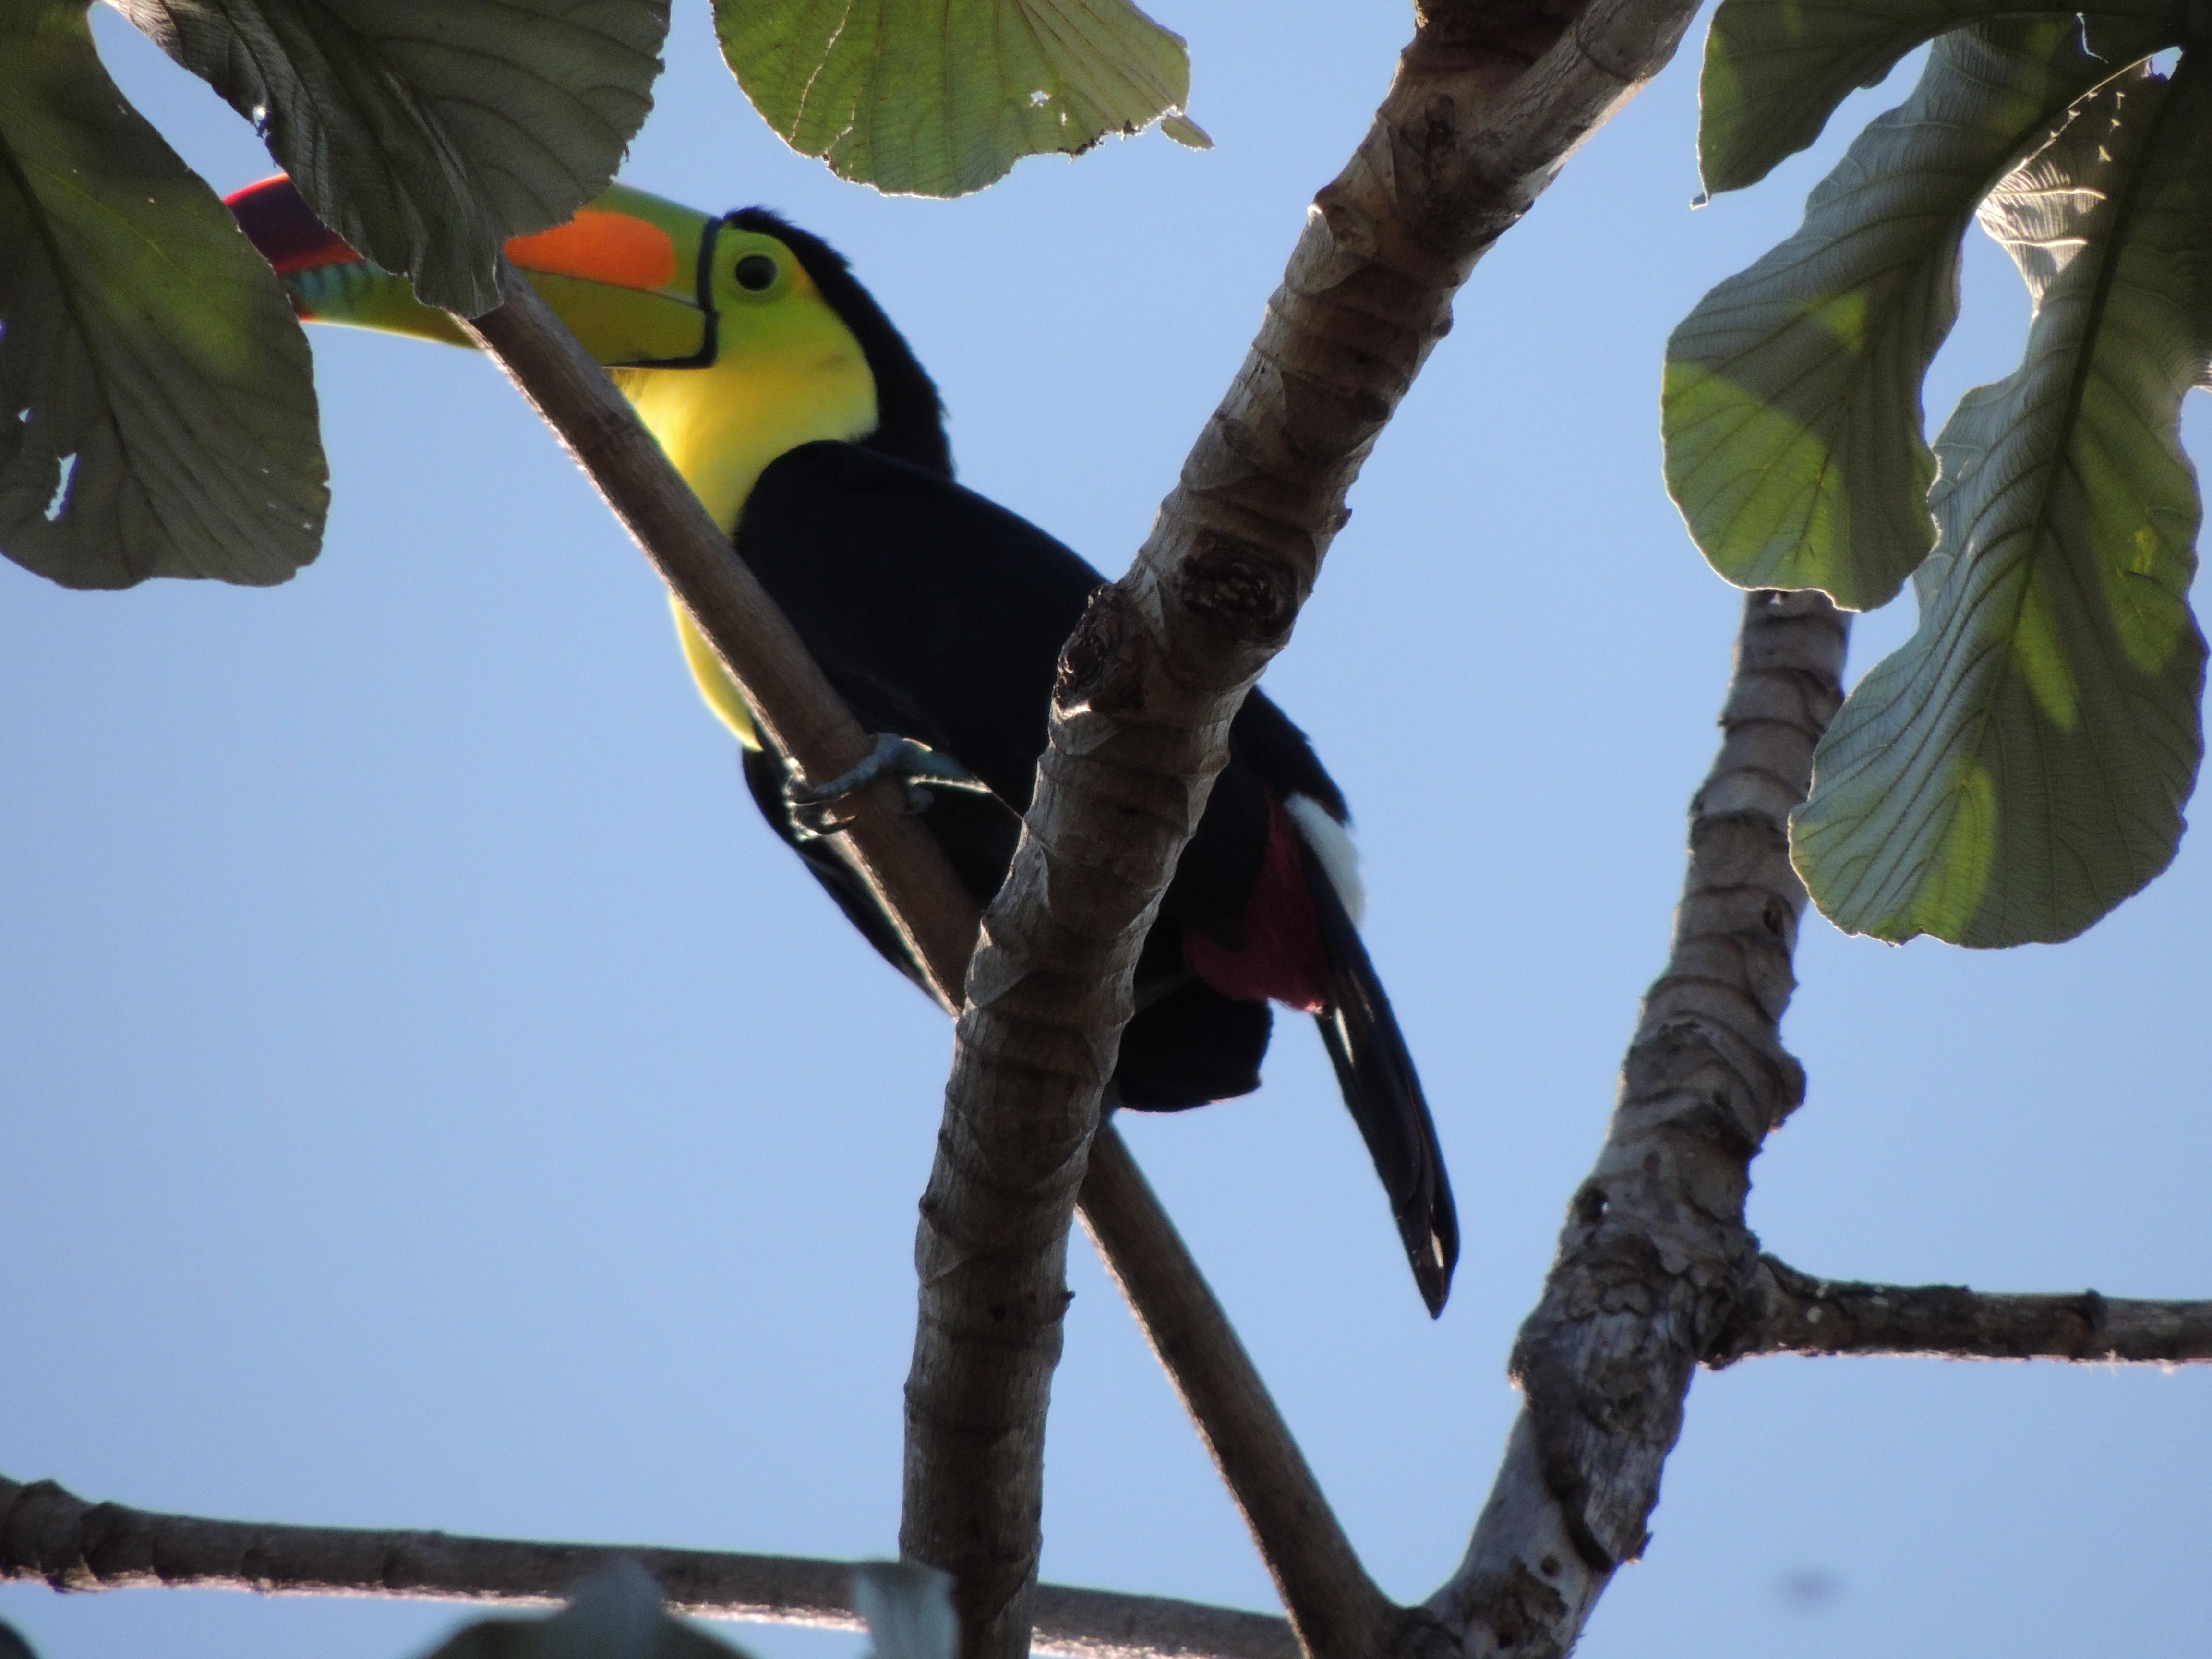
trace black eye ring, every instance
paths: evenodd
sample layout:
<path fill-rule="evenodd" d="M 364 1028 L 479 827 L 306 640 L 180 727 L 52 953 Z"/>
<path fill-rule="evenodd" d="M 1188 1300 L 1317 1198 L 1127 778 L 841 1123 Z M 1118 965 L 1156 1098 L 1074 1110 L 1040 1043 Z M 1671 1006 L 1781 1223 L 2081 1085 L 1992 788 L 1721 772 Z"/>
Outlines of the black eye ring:
<path fill-rule="evenodd" d="M 777 263 L 769 256 L 755 252 L 740 258 L 732 269 L 733 279 L 740 288 L 753 293 L 763 292 L 774 285 L 778 274 Z"/>

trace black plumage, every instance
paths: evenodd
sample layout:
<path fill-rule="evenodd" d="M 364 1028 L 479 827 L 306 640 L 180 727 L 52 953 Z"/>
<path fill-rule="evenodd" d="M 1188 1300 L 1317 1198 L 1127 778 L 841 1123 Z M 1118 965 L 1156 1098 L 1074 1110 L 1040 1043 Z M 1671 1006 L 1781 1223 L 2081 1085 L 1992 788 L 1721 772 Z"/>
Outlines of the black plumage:
<path fill-rule="evenodd" d="M 980 906 L 994 894 L 1010 861 L 1043 746 L 1059 653 L 1102 578 L 1084 560 L 1032 525 L 936 472 L 854 443 L 817 442 L 787 452 L 763 472 L 739 518 L 736 545 L 866 729 L 910 737 L 955 759 L 991 787 L 989 797 L 942 791 L 923 818 Z M 1271 1034 L 1269 1005 L 1230 997 L 1202 982 L 1184 963 L 1184 931 L 1194 928 L 1224 949 L 1239 950 L 1271 828 L 1271 802 L 1304 794 L 1341 820 L 1345 803 L 1304 735 L 1262 693 L 1254 691 L 1231 727 L 1231 757 L 1168 891 L 1138 965 L 1137 1014 L 1126 1030 L 1115 1079 L 1122 1105 L 1176 1110 L 1251 1091 Z M 1456 1255 L 1456 1223 L 1441 1152 L 1413 1066 L 1381 984 L 1337 893 L 1310 850 L 1304 854 L 1326 958 L 1331 1004 L 1318 1017 L 1344 1092 L 1389 1193 L 1425 1299 L 1440 1308 Z M 895 931 L 836 852 L 799 830 L 783 792 L 787 769 L 771 752 L 747 756 L 747 780 L 763 813 L 881 954 L 920 981 Z"/>
<path fill-rule="evenodd" d="M 878 390 L 878 426 L 859 441 L 806 443 L 774 459 L 754 484 L 738 518 L 735 544 L 866 729 L 915 738 L 957 762 L 990 787 L 990 796 L 940 790 L 923 819 L 980 908 L 997 891 L 1010 862 L 1044 745 L 1058 655 L 1103 577 L 1078 555 L 1024 519 L 955 483 L 938 392 L 898 331 L 829 245 L 763 210 L 749 209 L 728 222 L 781 240 L 860 345 Z M 1124 1032 L 1114 1081 L 1121 1104 L 1143 1110 L 1176 1110 L 1254 1091 L 1272 1030 L 1269 1003 L 1225 994 L 1204 981 L 1185 959 L 1190 934 L 1231 952 L 1246 947 L 1249 908 L 1285 801 L 1303 795 L 1341 824 L 1346 805 L 1302 732 L 1256 690 L 1232 723 L 1230 754 L 1139 959 L 1135 1014 Z M 1314 848 L 1300 836 L 1297 862 L 1313 909 L 1327 1001 L 1316 1017 L 1343 1093 L 1388 1193 L 1416 1280 L 1432 1314 L 1442 1310 L 1457 1254 L 1456 1217 L 1440 1146 L 1407 1048 L 1358 932 Z M 762 812 L 877 951 L 920 983 L 921 976 L 891 925 L 836 851 L 799 829 L 784 791 L 788 769 L 771 750 L 745 756 L 747 783 Z"/>

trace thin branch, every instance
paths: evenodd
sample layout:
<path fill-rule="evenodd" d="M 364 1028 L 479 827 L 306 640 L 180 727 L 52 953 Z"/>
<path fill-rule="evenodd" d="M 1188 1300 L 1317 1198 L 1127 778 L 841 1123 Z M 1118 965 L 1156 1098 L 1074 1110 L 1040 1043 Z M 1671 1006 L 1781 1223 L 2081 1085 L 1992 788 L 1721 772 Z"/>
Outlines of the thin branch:
<path fill-rule="evenodd" d="M 1366 1574 L 1254 1365 L 1118 1133 L 1109 1126 L 1092 1143 L 1082 1196 L 1085 1224 L 1194 1423 L 1261 1551 L 1285 1605 L 1327 1603 L 1357 1610 L 1370 1625 L 1386 1629 L 1397 1614 Z"/>
<path fill-rule="evenodd" d="M 503 258 L 498 271 L 500 307 L 464 325 L 557 436 L 714 649 L 770 742 L 795 766 L 802 780 L 836 778 L 866 757 L 872 744 L 774 603 L 599 365 Z M 954 1008 L 975 927 L 975 908 L 932 836 L 902 811 L 899 784 L 886 779 L 857 805 L 842 845 L 873 890 L 897 900 L 885 905 L 945 1007 Z"/>
<path fill-rule="evenodd" d="M 1480 255 L 1526 211 L 1574 149 L 1669 59 L 1694 9 L 1693 0 L 1593 0 L 1579 8 L 1539 0 L 1423 0 L 1415 37 L 1370 131 L 1342 173 L 1321 191 L 1247 360 L 1197 441 L 1130 572 L 1097 594 L 1061 657 L 1048 747 L 1012 872 L 988 910 L 967 982 L 944 1120 L 917 1243 L 922 1301 L 909 1383 L 902 1551 L 955 1575 L 967 1659 L 1019 1659 L 1038 1555 L 1045 1413 L 1060 1340 L 1066 1231 L 1131 997 L 1135 956 L 1224 758 L 1229 726 L 1251 684 L 1287 640 L 1369 452 L 1449 324 L 1451 300 Z M 1297 1540 L 1277 1536 L 1264 1494 L 1238 1492 L 1301 1639 L 1315 1659 L 1370 1659 L 1390 1644 L 1404 1619 L 1364 1577 L 1286 1575 Z"/>
<path fill-rule="evenodd" d="M 2074 1362 L 2165 1365 L 2212 1362 L 2212 1302 L 2110 1299 L 2093 1291 L 2070 1294 L 1990 1294 L 1949 1285 L 1900 1286 L 1816 1279 L 1764 1255 L 1705 1364 L 1717 1369 L 1762 1354 L 1852 1355 L 1917 1355 L 1960 1359 L 2057 1359 Z"/>
<path fill-rule="evenodd" d="M 501 307 L 467 325 L 578 462 L 730 670 L 768 735 L 809 776 L 833 776 L 867 746 L 864 737 L 793 632 L 607 378 L 531 288 L 502 265 Z M 1255 1528 L 1262 1557 L 1279 1586 L 1301 1583 L 1310 1566 L 1322 1574 L 1304 1602 L 1349 1593 L 1342 1564 L 1357 1559 L 1278 1412 L 1173 1226 L 1110 1128 L 1115 1167 L 1132 1176 L 1107 1185 L 1086 1179 L 1079 1194 L 1110 1271 L 1148 1328 L 1169 1309 L 1180 1337 L 1155 1346 L 1245 1513 L 1292 1517 L 1294 1528 Z M 929 969 L 948 1008 L 964 974 L 978 920 L 933 840 L 898 811 L 896 793 L 887 811 L 868 803 L 841 842 Z M 1238 1387 L 1179 1374 L 1178 1364 L 1206 1365 L 1233 1353 L 1243 1364 Z M 1115 1240 L 1141 1241 L 1139 1259 L 1117 1257 Z"/>
<path fill-rule="evenodd" d="M 1719 756 L 1690 808 L 1690 866 L 1666 969 L 1649 992 L 1622 1072 L 1620 1097 L 1595 1168 L 1572 1200 L 1558 1257 L 1516 1346 L 1512 1367 L 1525 1402 L 1462 1566 L 1427 1604 L 1463 1655 L 1562 1656 L 1570 1650 L 1615 1568 L 1640 1554 L 1665 1459 L 1679 1434 L 1686 1391 L 1699 1361 L 1714 1352 L 1760 1261 L 1743 1213 L 1750 1162 L 1767 1135 L 1803 1098 L 1802 1070 L 1781 1045 L 1778 1026 L 1795 984 L 1790 959 L 1806 895 L 1788 860 L 1787 818 L 1808 787 L 1813 749 L 1839 704 L 1848 619 L 1818 593 L 1747 595 Z"/>
<path fill-rule="evenodd" d="M 616 1557 L 636 1559 L 653 1576 L 677 1611 L 701 1617 L 841 1629 L 863 1628 L 851 1605 L 849 1564 L 818 1559 L 659 1548 L 529 1542 L 418 1531 L 364 1530 L 219 1521 L 87 1503 L 49 1480 L 25 1486 L 0 1476 L 0 1582 L 44 1582 L 64 1592 L 153 1587 L 246 1590 L 268 1595 L 360 1595 L 517 1607 L 554 1605 L 594 1568 Z M 1282 1619 L 1187 1601 L 1050 1585 L 1038 1590 L 1038 1649 L 1084 1659 L 1296 1659 L 1296 1643 Z"/>

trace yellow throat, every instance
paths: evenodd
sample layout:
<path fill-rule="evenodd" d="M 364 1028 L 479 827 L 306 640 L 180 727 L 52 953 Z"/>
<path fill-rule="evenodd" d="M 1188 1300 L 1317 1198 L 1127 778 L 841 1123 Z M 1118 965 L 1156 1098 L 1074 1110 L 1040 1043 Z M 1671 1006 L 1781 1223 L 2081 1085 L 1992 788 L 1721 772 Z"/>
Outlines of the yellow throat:
<path fill-rule="evenodd" d="M 703 368 L 612 370 L 612 377 L 682 477 L 726 534 L 732 533 L 754 484 L 771 461 L 790 450 L 811 441 L 855 441 L 875 430 L 878 419 L 875 385 L 860 344 L 818 295 L 772 336 L 728 341 L 714 365 Z M 711 709 L 747 748 L 762 746 L 750 714 L 737 686 L 687 612 L 671 597 L 679 642 L 699 691 Z"/>

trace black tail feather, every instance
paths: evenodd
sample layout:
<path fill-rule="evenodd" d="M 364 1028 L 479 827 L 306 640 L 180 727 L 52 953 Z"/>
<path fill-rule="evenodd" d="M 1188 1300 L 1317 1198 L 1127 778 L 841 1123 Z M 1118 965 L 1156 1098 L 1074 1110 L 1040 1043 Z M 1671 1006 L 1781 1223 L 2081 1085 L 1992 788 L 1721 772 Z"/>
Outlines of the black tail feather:
<path fill-rule="evenodd" d="M 1340 895 L 1301 836 L 1301 851 L 1320 926 L 1328 968 L 1328 1004 L 1316 1018 L 1347 1107 L 1358 1125 L 1387 1192 L 1417 1285 L 1432 1317 L 1442 1314 L 1460 1249 L 1456 1214 L 1441 1148 L 1415 1067 L 1379 979 Z"/>

